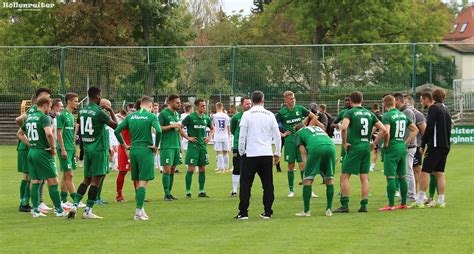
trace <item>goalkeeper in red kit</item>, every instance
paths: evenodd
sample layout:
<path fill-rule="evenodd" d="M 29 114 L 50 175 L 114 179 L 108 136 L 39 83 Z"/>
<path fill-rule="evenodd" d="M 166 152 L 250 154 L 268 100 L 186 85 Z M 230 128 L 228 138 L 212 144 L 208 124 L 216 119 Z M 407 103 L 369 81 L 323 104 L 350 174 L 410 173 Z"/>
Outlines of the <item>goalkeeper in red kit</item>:
<path fill-rule="evenodd" d="M 124 202 L 128 201 L 123 197 L 122 191 L 126 174 L 131 171 L 129 156 L 128 151 L 127 151 L 121 146 L 119 146 L 118 153 L 118 167 L 119 173 L 117 177 L 116 186 L 117 195 L 115 199 L 115 202 Z M 121 133 L 125 143 L 129 146 L 130 146 L 130 132 L 128 129 L 124 129 Z M 136 190 L 136 183 L 134 180 L 134 187 Z"/>

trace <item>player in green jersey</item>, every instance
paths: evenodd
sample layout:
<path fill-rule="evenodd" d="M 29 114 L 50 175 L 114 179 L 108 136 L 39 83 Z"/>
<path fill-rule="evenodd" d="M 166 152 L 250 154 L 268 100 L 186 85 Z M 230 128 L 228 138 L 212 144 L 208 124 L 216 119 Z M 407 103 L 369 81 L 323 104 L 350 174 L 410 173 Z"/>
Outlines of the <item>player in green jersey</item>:
<path fill-rule="evenodd" d="M 75 93 L 67 93 L 65 97 L 67 104 L 65 109 L 58 115 L 56 120 L 57 124 L 57 139 L 58 157 L 60 164 L 60 169 L 63 173 L 63 176 L 61 180 L 61 197 L 62 205 L 64 206 L 71 207 L 67 203 L 67 195 L 68 191 L 73 200 L 75 196 L 75 187 L 73 181 L 73 172 L 76 168 L 75 159 L 75 130 L 76 124 L 74 120 L 73 111 L 78 107 L 78 95 Z"/>
<path fill-rule="evenodd" d="M 349 97 L 352 109 L 348 110 L 344 116 L 343 123 L 341 130 L 342 140 L 342 144 L 347 154 L 342 164 L 341 185 L 341 202 L 342 206 L 333 212 L 349 213 L 348 205 L 349 201 L 349 179 L 352 174 L 360 175 L 362 198 L 359 212 L 367 212 L 367 208 L 369 189 L 368 175 L 370 167 L 370 153 L 373 145 L 378 143 L 381 138 L 385 136 L 386 131 L 383 125 L 372 112 L 362 107 L 363 99 L 362 93 L 358 92 L 352 92 Z M 379 134 L 373 143 L 370 144 L 372 132 L 374 126 L 379 130 Z"/>
<path fill-rule="evenodd" d="M 119 125 L 115 130 L 115 135 L 124 149 L 129 150 L 130 148 L 130 157 L 132 180 L 134 181 L 138 181 L 138 187 L 136 190 L 136 210 L 134 218 L 136 220 L 149 220 L 148 216 L 143 208 L 146 194 L 146 189 L 148 182 L 154 179 L 154 158 L 158 148 L 155 144 L 160 144 L 161 134 L 161 129 L 156 115 L 152 113 L 153 105 L 153 98 L 146 96 L 141 98 L 140 110 L 128 115 Z M 131 137 L 130 147 L 125 143 L 121 134 L 123 129 L 130 129 L 130 139 Z M 152 127 L 155 131 L 155 143 L 152 139 Z"/>
<path fill-rule="evenodd" d="M 241 97 L 241 111 L 232 116 L 231 120 L 230 129 L 233 136 L 233 161 L 232 184 L 232 188 L 231 197 L 238 197 L 237 192 L 238 185 L 240 180 L 241 156 L 239 155 L 238 148 L 238 144 L 240 129 L 240 123 L 243 113 L 248 110 L 252 107 L 252 103 L 249 97 Z"/>
<path fill-rule="evenodd" d="M 56 149 L 52 129 L 51 120 L 48 115 L 51 105 L 51 101 L 48 96 L 38 98 L 36 111 L 29 114 L 26 120 L 17 133 L 18 138 L 26 145 L 30 147 L 28 158 L 29 171 L 32 185 L 31 192 L 31 197 L 33 205 L 32 210 L 32 216 L 35 218 L 46 216 L 39 210 L 40 196 L 40 181 L 47 180 L 50 196 L 54 204 L 56 216 L 61 217 L 68 216 L 61 206 L 60 195 L 58 189 L 58 182 L 56 165 L 55 160 Z"/>
<path fill-rule="evenodd" d="M 158 117 L 162 133 L 160 148 L 160 163 L 163 168 L 162 181 L 165 195 L 164 200 L 167 201 L 172 201 L 177 199 L 171 193 L 174 180 L 174 175 L 176 170 L 176 166 L 182 164 L 180 145 L 180 137 L 181 125 L 179 122 L 179 113 L 177 112 L 181 106 L 180 96 L 173 94 L 168 96 L 168 105 L 166 109 L 162 110 Z"/>
<path fill-rule="evenodd" d="M 407 147 L 416 137 L 418 130 L 415 124 L 402 112 L 395 107 L 395 97 L 391 95 L 386 95 L 383 100 L 386 113 L 383 115 L 382 120 L 385 126 L 387 133 L 384 143 L 385 154 L 384 163 L 384 174 L 387 178 L 387 188 L 388 206 L 379 209 L 379 211 L 388 211 L 396 209 L 408 209 L 407 203 L 408 187 L 407 182 L 405 178 L 406 174 L 406 161 Z M 397 177 L 400 184 L 401 201 L 401 205 L 395 207 L 395 192 L 396 186 L 395 181 L 395 177 Z M 407 128 L 408 127 L 410 133 L 405 140 Z"/>
<path fill-rule="evenodd" d="M 332 140 L 323 129 L 317 126 L 311 126 L 305 127 L 301 124 L 295 127 L 295 142 L 302 154 L 303 162 L 305 166 L 303 186 L 303 191 L 304 211 L 295 214 L 296 216 L 303 217 L 311 216 L 310 207 L 310 202 L 312 191 L 312 184 L 315 177 L 318 173 L 322 176 L 326 185 L 326 189 L 327 205 L 325 211 L 326 216 L 332 216 L 332 202 L 334 194 L 334 187 L 333 183 L 334 173 L 334 169 L 336 158 L 336 150 L 334 142 Z"/>
<path fill-rule="evenodd" d="M 294 126 L 303 122 L 306 117 L 309 117 L 311 120 L 309 124 L 310 126 L 317 125 L 323 128 L 325 127 L 316 119 L 318 117 L 302 106 L 296 104 L 296 100 L 293 92 L 289 91 L 284 91 L 283 96 L 285 101 L 285 105 L 276 115 L 277 121 L 282 123 L 284 132 L 280 135 L 284 138 L 284 150 L 285 160 L 288 164 L 288 176 L 289 192 L 288 197 L 295 197 L 294 188 L 294 179 L 295 161 L 298 162 L 301 178 L 303 181 L 303 172 L 304 168 L 300 152 L 295 144 L 294 133 L 295 133 Z"/>
<path fill-rule="evenodd" d="M 80 201 L 88 190 L 87 206 L 83 215 L 83 219 L 99 219 L 103 218 L 92 213 L 92 209 L 96 199 L 98 188 L 102 179 L 105 175 L 108 169 L 108 157 L 107 150 L 109 149 L 105 134 L 105 124 L 114 129 L 117 127 L 115 115 L 112 108 L 108 107 L 103 108 L 111 114 L 108 116 L 99 105 L 101 100 L 101 90 L 96 87 L 91 87 L 88 91 L 89 105 L 79 111 L 78 121 L 82 140 L 84 148 L 84 178 L 77 190 L 74 200 L 74 205 L 69 213 L 68 218 L 74 218 Z"/>
<path fill-rule="evenodd" d="M 29 174 L 28 156 L 29 148 L 23 142 L 19 141 L 17 145 L 17 168 L 18 172 L 22 173 L 22 179 L 20 185 L 20 201 L 19 212 L 31 212 L 31 207 L 29 204 L 31 184 Z M 51 93 L 50 89 L 44 88 L 38 88 L 35 92 L 31 100 L 32 106 L 23 114 L 17 117 L 16 120 L 17 124 L 21 127 L 26 120 L 29 115 L 37 111 L 37 105 L 35 104 L 35 100 L 44 97 L 50 97 Z M 44 211 L 46 213 L 48 212 Z"/>
<path fill-rule="evenodd" d="M 188 170 L 186 174 L 186 198 L 192 198 L 191 191 L 192 177 L 196 166 L 198 166 L 199 172 L 199 192 L 198 197 L 208 198 L 208 197 L 205 191 L 205 175 L 206 165 L 209 164 L 207 150 L 207 144 L 213 135 L 214 130 L 211 119 L 205 114 L 206 110 L 206 102 L 202 99 L 196 99 L 195 104 L 196 110 L 188 116 L 182 121 L 182 125 L 187 128 L 187 134 L 182 132 L 183 137 L 190 141 L 186 155 L 185 162 L 188 166 Z M 206 128 L 210 128 L 210 134 L 206 138 Z"/>

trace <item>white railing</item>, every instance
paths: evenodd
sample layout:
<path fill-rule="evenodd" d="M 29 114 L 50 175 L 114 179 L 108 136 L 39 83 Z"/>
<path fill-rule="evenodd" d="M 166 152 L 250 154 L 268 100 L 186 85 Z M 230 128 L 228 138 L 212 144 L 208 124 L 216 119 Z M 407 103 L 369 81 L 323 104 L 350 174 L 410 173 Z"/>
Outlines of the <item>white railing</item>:
<path fill-rule="evenodd" d="M 454 101 L 454 105 L 455 111 L 462 113 L 467 110 L 474 110 L 474 79 L 457 79 L 453 81 Z"/>

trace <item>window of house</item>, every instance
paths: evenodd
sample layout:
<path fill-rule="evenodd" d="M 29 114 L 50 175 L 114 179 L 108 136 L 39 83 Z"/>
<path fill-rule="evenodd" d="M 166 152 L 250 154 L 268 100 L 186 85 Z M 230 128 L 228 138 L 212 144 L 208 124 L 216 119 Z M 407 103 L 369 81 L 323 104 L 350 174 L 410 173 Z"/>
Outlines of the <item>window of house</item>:
<path fill-rule="evenodd" d="M 469 22 L 465 22 L 462 26 L 460 30 L 461 34 L 462 33 L 466 30 L 468 23 Z"/>

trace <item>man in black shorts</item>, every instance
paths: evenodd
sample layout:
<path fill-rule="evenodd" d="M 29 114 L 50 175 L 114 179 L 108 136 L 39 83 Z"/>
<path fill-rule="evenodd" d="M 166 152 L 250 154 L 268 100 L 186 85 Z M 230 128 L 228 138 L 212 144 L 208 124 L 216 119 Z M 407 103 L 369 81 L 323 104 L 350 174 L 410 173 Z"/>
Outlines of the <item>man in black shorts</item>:
<path fill-rule="evenodd" d="M 430 174 L 435 173 L 437 179 L 438 195 L 438 199 L 436 207 L 445 208 L 446 204 L 444 195 L 446 187 L 445 176 L 444 172 L 447 158 L 450 148 L 451 120 L 450 112 L 444 104 L 445 92 L 440 89 L 436 89 L 431 93 L 422 93 L 421 100 L 425 108 L 428 107 L 428 115 L 426 129 L 422 139 L 422 143 L 421 147 L 424 151 L 425 146 L 427 146 L 423 162 L 422 171 L 420 177 L 420 191 L 418 195 L 416 203 L 413 207 L 420 208 L 425 208 L 424 199 L 428 185 L 428 181 Z"/>

